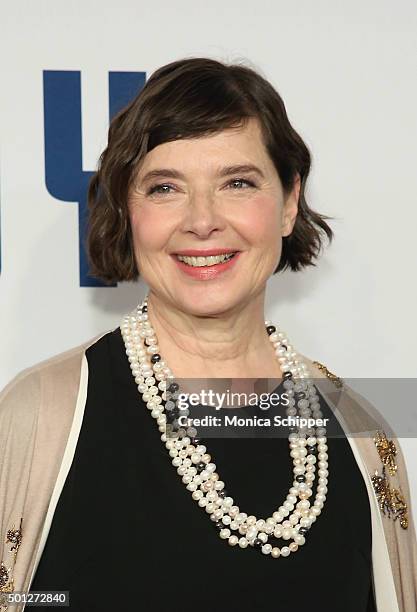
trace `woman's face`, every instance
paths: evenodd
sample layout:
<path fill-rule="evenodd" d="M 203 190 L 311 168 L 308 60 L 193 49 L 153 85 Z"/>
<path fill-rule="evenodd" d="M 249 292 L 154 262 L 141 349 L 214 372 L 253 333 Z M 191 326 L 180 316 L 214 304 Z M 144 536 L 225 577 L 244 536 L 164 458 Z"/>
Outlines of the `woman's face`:
<path fill-rule="evenodd" d="M 295 221 L 299 191 L 299 180 L 291 193 L 285 200 L 279 177 L 262 141 L 259 123 L 251 118 L 245 128 L 226 130 L 211 136 L 180 140 L 161 144 L 148 153 L 142 162 L 129 197 L 129 211 L 136 261 L 140 275 L 158 297 L 175 308 L 194 315 L 213 315 L 233 311 L 252 300 L 265 290 L 266 282 L 277 266 L 281 255 L 282 237 L 290 234 Z M 178 259 L 178 255 L 196 249 L 190 256 L 210 255 L 212 250 L 217 253 L 238 252 L 229 262 L 216 264 L 216 260 Z M 189 266 L 190 263 L 211 265 Z"/>

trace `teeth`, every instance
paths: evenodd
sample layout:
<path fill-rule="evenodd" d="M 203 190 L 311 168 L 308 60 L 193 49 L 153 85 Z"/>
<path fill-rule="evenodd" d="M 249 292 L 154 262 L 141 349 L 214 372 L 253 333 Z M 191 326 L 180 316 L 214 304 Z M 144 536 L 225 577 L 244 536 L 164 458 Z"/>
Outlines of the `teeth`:
<path fill-rule="evenodd" d="M 209 266 L 221 263 L 230 259 L 236 253 L 231 253 L 229 254 L 225 254 L 213 256 L 203 257 L 192 257 L 177 255 L 177 258 L 181 261 L 191 266 L 196 267 L 200 267 Z"/>

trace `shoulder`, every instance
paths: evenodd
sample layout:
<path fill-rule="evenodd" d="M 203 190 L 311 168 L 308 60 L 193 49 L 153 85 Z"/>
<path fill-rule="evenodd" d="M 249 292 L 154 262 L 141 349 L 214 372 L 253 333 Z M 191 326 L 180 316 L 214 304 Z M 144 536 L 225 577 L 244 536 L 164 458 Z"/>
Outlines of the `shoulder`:
<path fill-rule="evenodd" d="M 365 396 L 357 391 L 343 378 L 332 371 L 325 365 L 319 361 L 310 359 L 301 354 L 300 356 L 308 367 L 311 376 L 316 383 L 319 390 L 338 407 L 347 421 L 349 426 L 352 427 L 351 432 L 358 431 L 374 431 L 376 436 L 377 431 L 382 431 L 387 436 L 396 440 L 396 435 L 391 425 L 384 417 L 379 409 Z"/>
<path fill-rule="evenodd" d="M 87 349 L 93 345 L 110 332 L 106 331 L 78 345 L 22 370 L 0 391 L 0 423 L 5 424 L 5 420 L 27 418 L 36 413 L 44 397 L 77 392 L 80 378 L 82 361 Z"/>

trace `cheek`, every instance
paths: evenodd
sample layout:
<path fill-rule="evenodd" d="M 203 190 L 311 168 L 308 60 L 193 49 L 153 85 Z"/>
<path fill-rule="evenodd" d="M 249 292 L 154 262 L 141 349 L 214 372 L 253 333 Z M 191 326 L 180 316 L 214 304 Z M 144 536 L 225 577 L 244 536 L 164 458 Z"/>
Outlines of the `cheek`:
<path fill-rule="evenodd" d="M 153 211 L 148 208 L 144 207 L 135 211 L 130 213 L 130 220 L 135 251 L 138 255 L 158 250 L 164 246 L 170 234 L 170 230 L 171 226 L 168 219 L 160 215 L 157 211 Z"/>
<path fill-rule="evenodd" d="M 280 208 L 275 198 L 267 197 L 260 197 L 250 203 L 245 212 L 245 215 L 240 219 L 245 229 L 245 234 L 252 245 L 266 248 L 270 248 L 271 243 L 277 243 L 280 229 Z"/>

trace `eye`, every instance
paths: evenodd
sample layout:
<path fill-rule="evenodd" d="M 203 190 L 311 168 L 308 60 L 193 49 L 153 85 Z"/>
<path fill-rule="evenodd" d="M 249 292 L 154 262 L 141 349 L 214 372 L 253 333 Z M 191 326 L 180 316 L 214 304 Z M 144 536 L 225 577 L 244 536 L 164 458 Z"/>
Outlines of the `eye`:
<path fill-rule="evenodd" d="M 251 187 L 255 187 L 255 184 L 251 181 L 247 179 L 237 178 L 230 181 L 229 185 L 233 185 L 237 183 L 241 183 L 239 184 L 245 183 Z M 240 191 L 240 188 L 239 189 Z"/>
<path fill-rule="evenodd" d="M 150 187 L 147 192 L 147 195 L 151 195 L 155 193 L 160 194 L 166 194 L 171 193 L 168 191 L 158 191 L 158 190 L 163 188 L 167 188 L 171 189 L 172 187 L 168 184 L 157 184 Z"/>
<path fill-rule="evenodd" d="M 150 187 L 146 193 L 149 196 L 153 194 L 162 195 L 167 194 L 168 196 L 171 192 L 169 190 L 174 188 L 171 185 L 164 183 L 162 184 L 156 184 Z M 248 179 L 236 178 L 229 182 L 228 185 L 245 184 L 250 187 L 257 187 L 254 183 Z M 240 187 L 233 190 L 239 190 L 242 188 Z"/>

